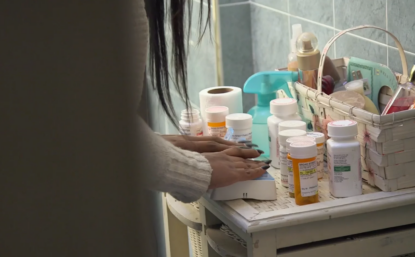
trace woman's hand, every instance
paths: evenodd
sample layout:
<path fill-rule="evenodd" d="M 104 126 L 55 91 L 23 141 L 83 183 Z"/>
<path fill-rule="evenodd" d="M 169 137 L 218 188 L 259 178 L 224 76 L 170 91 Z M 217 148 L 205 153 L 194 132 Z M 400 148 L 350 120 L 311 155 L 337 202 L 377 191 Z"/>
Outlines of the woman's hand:
<path fill-rule="evenodd" d="M 255 144 L 247 143 L 246 144 L 240 143 L 236 143 L 222 139 L 223 138 L 209 136 L 197 137 L 192 136 L 174 135 L 162 135 L 163 138 L 171 143 L 177 147 L 182 149 L 201 153 L 214 152 L 218 152 L 235 147 L 249 147 L 256 146 Z"/>
<path fill-rule="evenodd" d="M 211 189 L 227 186 L 242 181 L 251 180 L 259 177 L 264 174 L 266 170 L 270 167 L 269 165 L 270 161 L 263 162 L 250 160 L 247 158 L 255 158 L 259 156 L 259 153 L 253 149 L 247 149 L 231 148 L 222 152 L 212 153 L 203 153 L 204 157 L 209 161 L 212 168 L 212 172 L 211 181 L 209 187 Z"/>

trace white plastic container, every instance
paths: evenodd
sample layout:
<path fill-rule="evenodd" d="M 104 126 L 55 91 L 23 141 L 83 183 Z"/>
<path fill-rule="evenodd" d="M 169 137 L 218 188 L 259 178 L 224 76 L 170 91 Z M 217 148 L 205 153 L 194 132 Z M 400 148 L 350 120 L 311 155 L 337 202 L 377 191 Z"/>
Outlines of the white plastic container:
<path fill-rule="evenodd" d="M 306 134 L 307 133 L 303 130 L 294 129 L 290 130 L 287 130 L 279 132 L 279 142 L 280 146 L 279 151 L 280 151 L 279 158 L 280 162 L 281 184 L 285 187 L 289 187 L 288 179 L 289 173 L 288 174 L 287 157 L 286 140 L 293 137 L 305 136 Z"/>
<path fill-rule="evenodd" d="M 288 189 L 290 197 L 294 198 L 295 197 L 294 193 L 295 189 L 293 172 L 292 167 L 293 169 L 292 162 L 292 158 L 291 160 L 288 156 L 289 153 L 290 155 L 290 145 L 291 143 L 302 142 L 314 142 L 315 144 L 315 139 L 307 136 L 299 136 L 297 137 L 291 137 L 286 140 L 287 161 L 288 177 L 288 185 L 289 183 Z"/>
<path fill-rule="evenodd" d="M 296 120 L 287 120 L 289 121 L 284 121 L 279 123 L 279 132 L 282 131 L 290 129 L 300 129 L 306 131 L 306 124 L 304 121 Z"/>
<path fill-rule="evenodd" d="M 314 138 L 316 143 L 317 149 L 317 156 L 316 160 L 317 164 L 317 169 L 318 179 L 322 179 L 324 176 L 324 163 L 325 143 L 325 136 L 323 133 L 317 132 L 311 132 L 307 133 L 307 136 Z"/>
<path fill-rule="evenodd" d="M 357 122 L 350 120 L 341 120 L 328 123 L 328 135 L 332 138 L 327 141 L 328 170 L 330 179 L 330 192 L 335 197 L 348 197 L 360 195 L 362 194 L 362 180 L 360 144 L 356 137 L 358 133 Z"/>
<path fill-rule="evenodd" d="M 250 114 L 240 113 L 234 113 L 236 114 L 231 114 L 226 116 L 226 127 L 228 131 L 228 132 L 225 138 L 227 140 L 235 142 L 242 141 L 242 140 L 251 141 L 252 139 L 252 126 L 253 120 L 251 115 Z"/>
<path fill-rule="evenodd" d="M 298 109 L 296 100 L 291 98 L 281 98 L 270 101 L 270 112 L 274 115 L 269 117 L 267 121 L 268 125 L 269 138 L 270 144 L 270 158 L 272 161 L 271 165 L 276 168 L 280 168 L 279 153 L 279 144 L 278 139 L 279 127 L 279 123 L 290 120 L 296 120 L 300 121 L 301 117 L 297 113 Z"/>
<path fill-rule="evenodd" d="M 193 136 L 203 136 L 203 124 L 198 110 L 196 109 L 186 110 L 186 109 L 181 112 L 181 119 L 179 122 L 180 128 L 180 132 L 182 135 Z"/>
<path fill-rule="evenodd" d="M 229 108 L 225 106 L 211 106 L 213 107 L 206 108 L 205 112 L 206 116 L 207 129 L 209 137 L 210 136 L 215 136 L 223 138 L 226 134 L 227 129 L 226 128 L 226 117 L 229 113 Z"/>

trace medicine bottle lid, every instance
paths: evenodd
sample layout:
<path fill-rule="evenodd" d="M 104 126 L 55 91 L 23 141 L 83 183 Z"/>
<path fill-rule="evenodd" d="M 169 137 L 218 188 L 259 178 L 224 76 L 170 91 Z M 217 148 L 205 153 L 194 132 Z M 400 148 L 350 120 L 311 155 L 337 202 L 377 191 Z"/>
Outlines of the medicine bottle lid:
<path fill-rule="evenodd" d="M 321 144 L 325 142 L 325 135 L 323 133 L 317 132 L 309 132 L 308 131 L 307 136 L 315 139 L 316 144 Z"/>
<path fill-rule="evenodd" d="M 278 124 L 279 130 L 279 132 L 282 131 L 290 129 L 300 129 L 306 131 L 306 123 L 303 121 L 292 120 L 288 121 L 285 121 L 281 122 Z"/>
<path fill-rule="evenodd" d="M 303 159 L 312 158 L 317 156 L 317 149 L 316 144 L 315 142 L 307 141 L 302 141 L 300 142 L 294 142 L 290 144 L 290 154 L 291 158 L 298 159 Z"/>
<path fill-rule="evenodd" d="M 290 145 L 291 143 L 300 142 L 314 142 L 315 144 L 315 139 L 311 137 L 305 136 L 299 136 L 295 137 L 291 137 L 286 140 L 286 148 L 287 152 L 290 152 Z"/>
<path fill-rule="evenodd" d="M 297 113 L 298 109 L 297 105 L 297 101 L 296 99 L 288 98 L 277 98 L 279 99 L 272 100 L 270 103 L 270 113 L 279 116 L 288 116 Z"/>
<path fill-rule="evenodd" d="M 286 140 L 290 138 L 304 136 L 307 134 L 304 130 L 296 129 L 291 129 L 287 130 L 281 131 L 279 133 L 279 144 L 285 146 L 286 146 Z"/>
<path fill-rule="evenodd" d="M 357 122 L 352 120 L 340 120 L 336 121 L 333 121 L 328 124 L 328 135 L 331 137 L 344 138 L 349 137 L 353 137 L 357 136 L 358 133 Z"/>
<path fill-rule="evenodd" d="M 226 126 L 227 128 L 240 129 L 248 129 L 252 127 L 252 117 L 250 114 L 240 113 L 234 113 L 236 114 L 231 114 L 226 116 Z"/>
<path fill-rule="evenodd" d="M 224 122 L 226 117 L 229 113 L 229 108 L 225 106 L 213 106 L 205 109 L 206 117 L 207 121 L 216 123 L 220 122 Z"/>
<path fill-rule="evenodd" d="M 199 110 L 195 109 L 185 109 L 181 111 L 181 119 L 185 121 L 198 121 L 200 118 L 199 114 L 200 114 Z"/>

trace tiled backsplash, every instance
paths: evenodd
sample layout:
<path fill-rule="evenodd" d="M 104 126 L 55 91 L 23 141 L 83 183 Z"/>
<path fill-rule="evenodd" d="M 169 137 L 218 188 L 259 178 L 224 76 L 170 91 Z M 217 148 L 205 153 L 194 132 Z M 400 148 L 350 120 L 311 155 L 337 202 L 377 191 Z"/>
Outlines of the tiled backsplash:
<path fill-rule="evenodd" d="M 415 0 L 263 0 L 218 0 L 219 4 L 222 50 L 223 74 L 225 82 L 233 83 L 232 85 L 242 87 L 245 80 L 254 72 L 270 70 L 277 68 L 286 67 L 289 50 L 289 40 L 291 36 L 291 24 L 301 23 L 304 31 L 313 32 L 319 40 L 320 51 L 329 39 L 340 31 L 355 26 L 368 24 L 387 29 L 397 36 L 406 51 L 408 66 L 412 67 L 415 63 L 415 16 L 413 11 L 415 7 Z M 398 52 L 392 39 L 381 31 L 371 30 L 356 31 L 350 35 L 345 35 L 338 39 L 328 54 L 332 59 L 347 56 L 353 56 L 371 60 L 385 64 L 396 71 L 401 72 L 402 70 Z M 244 101 L 244 110 L 249 109 L 253 104 L 252 98 Z M 247 52 L 235 56 L 235 45 Z M 248 56 L 253 56 L 250 64 Z M 251 37 L 250 41 L 245 38 Z"/>
<path fill-rule="evenodd" d="M 304 31 L 313 32 L 318 37 L 320 50 L 332 36 L 344 29 L 359 25 L 369 24 L 387 29 L 397 36 L 406 51 L 408 66 L 415 64 L 415 16 L 412 12 L 415 8 L 415 0 L 254 0 L 217 0 L 219 7 L 221 57 L 223 73 L 223 85 L 242 87 L 247 78 L 256 72 L 286 67 L 289 50 L 289 40 L 291 36 L 291 24 L 301 23 Z M 199 107 L 199 91 L 205 88 L 217 85 L 216 51 L 214 43 L 215 37 L 213 28 L 212 35 L 206 34 L 201 43 L 197 45 L 198 35 L 198 17 L 200 5 L 199 0 L 194 0 L 194 6 L 192 19 L 194 27 L 191 32 L 190 51 L 188 65 L 189 96 L 194 107 Z M 347 56 L 354 56 L 379 62 L 387 65 L 397 72 L 402 71 L 399 55 L 392 39 L 383 32 L 374 30 L 363 30 L 340 38 L 330 50 L 329 55 L 332 59 Z M 173 126 L 168 122 L 158 101 L 156 93 L 150 89 L 148 93 L 151 110 L 151 122 L 154 130 L 164 133 L 172 133 L 176 132 Z M 255 101 L 253 95 L 244 95 L 244 112 L 253 106 Z M 178 115 L 184 106 L 177 94 L 173 93 L 173 98 Z"/>

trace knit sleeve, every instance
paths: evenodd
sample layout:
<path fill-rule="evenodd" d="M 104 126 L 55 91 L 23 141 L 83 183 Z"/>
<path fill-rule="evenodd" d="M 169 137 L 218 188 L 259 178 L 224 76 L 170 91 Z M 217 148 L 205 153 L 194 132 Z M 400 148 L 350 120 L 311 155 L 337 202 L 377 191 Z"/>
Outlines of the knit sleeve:
<path fill-rule="evenodd" d="M 145 154 L 142 158 L 144 163 L 148 163 L 151 165 L 145 165 L 149 170 L 144 170 L 147 185 L 151 189 L 170 193 L 174 197 L 179 200 L 185 202 L 193 202 L 200 198 L 208 189 L 210 182 L 212 169 L 207 159 L 202 155 L 198 153 L 180 149 L 174 146 L 152 131 L 144 121 L 140 118 L 139 125 L 141 137 L 140 148 L 145 149 Z"/>

